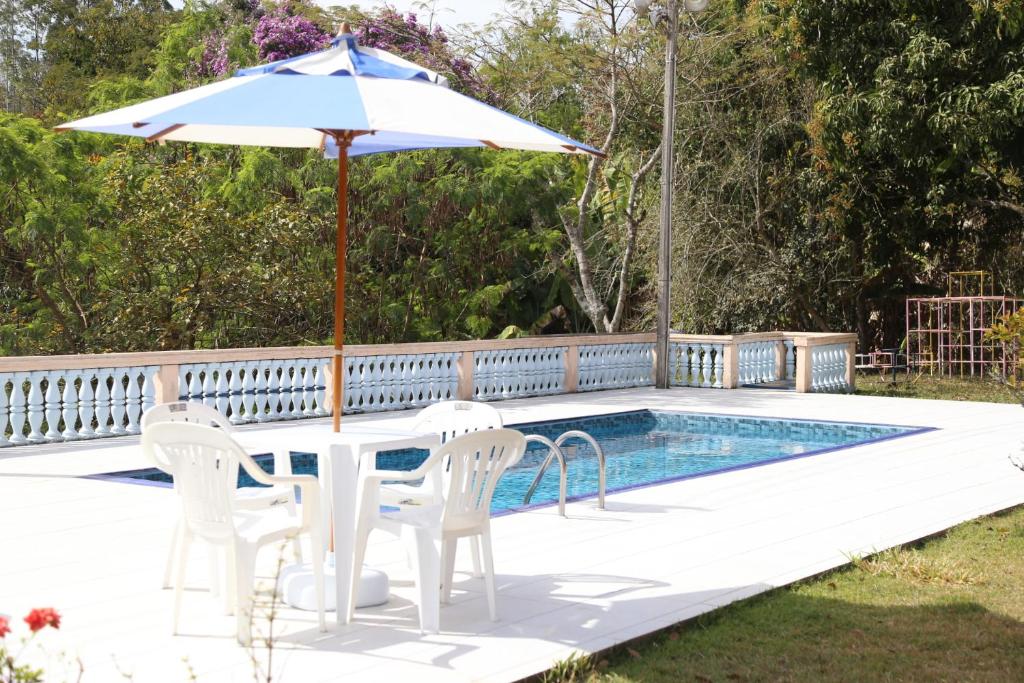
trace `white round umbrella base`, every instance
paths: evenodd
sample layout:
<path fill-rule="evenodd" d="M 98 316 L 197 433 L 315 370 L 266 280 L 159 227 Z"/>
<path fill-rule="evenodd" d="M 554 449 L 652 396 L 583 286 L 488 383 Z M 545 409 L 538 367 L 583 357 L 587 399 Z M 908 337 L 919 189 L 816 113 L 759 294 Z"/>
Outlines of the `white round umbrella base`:
<path fill-rule="evenodd" d="M 310 563 L 284 565 L 281 571 L 278 582 L 278 593 L 284 603 L 298 609 L 313 611 L 317 610 L 314 575 Z M 386 573 L 363 566 L 356 601 L 356 608 L 362 608 L 385 604 L 389 598 L 389 581 Z M 324 563 L 324 591 L 325 611 L 335 611 L 337 606 L 335 575 L 333 562 L 329 560 Z"/>

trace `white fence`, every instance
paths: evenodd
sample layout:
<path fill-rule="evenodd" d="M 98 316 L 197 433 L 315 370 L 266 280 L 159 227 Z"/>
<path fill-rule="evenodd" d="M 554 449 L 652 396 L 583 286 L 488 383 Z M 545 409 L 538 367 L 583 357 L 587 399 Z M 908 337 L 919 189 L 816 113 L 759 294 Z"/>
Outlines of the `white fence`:
<path fill-rule="evenodd" d="M 0 358 L 0 447 L 138 433 L 140 415 L 154 404 L 183 399 L 200 401 L 218 409 L 236 423 L 260 422 L 328 416 L 332 347 L 288 347 L 279 348 Z M 415 408 L 446 399 L 496 400 L 653 385 L 654 334 L 575 335 L 511 339 L 345 347 L 343 412 L 359 413 Z M 671 335 L 669 365 L 671 386 L 723 389 L 791 380 L 797 391 L 853 391 L 854 334 L 811 334 L 774 332 L 723 336 Z"/>

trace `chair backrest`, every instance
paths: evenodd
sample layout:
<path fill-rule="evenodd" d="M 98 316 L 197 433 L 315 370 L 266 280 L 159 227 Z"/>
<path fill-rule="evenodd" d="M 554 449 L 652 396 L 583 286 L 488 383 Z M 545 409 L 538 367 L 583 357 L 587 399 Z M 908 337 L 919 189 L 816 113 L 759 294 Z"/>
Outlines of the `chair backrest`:
<path fill-rule="evenodd" d="M 196 535 L 214 541 L 228 539 L 235 534 L 233 513 L 239 460 L 248 456 L 225 430 L 192 423 L 163 422 L 150 425 L 141 435 L 144 447 L 153 451 L 167 466 L 175 481 L 175 487 L 179 493 L 185 522 Z"/>
<path fill-rule="evenodd" d="M 190 423 L 219 428 L 229 433 L 235 430 L 229 419 L 214 408 L 195 401 L 180 401 L 153 406 L 143 414 L 140 423 L 140 428 L 143 434 L 152 426 L 159 423 Z M 161 460 L 160 453 L 146 447 L 143 441 L 143 451 L 145 456 L 158 468 L 165 472 L 170 473 L 167 462 Z"/>
<path fill-rule="evenodd" d="M 419 412 L 413 430 L 439 433 L 442 437 L 442 442 L 467 433 L 490 429 L 499 429 L 503 427 L 503 422 L 499 411 L 490 405 L 477 402 L 457 400 L 453 401 L 444 401 L 430 405 Z"/>
<path fill-rule="evenodd" d="M 489 518 L 491 502 L 498 482 L 508 467 L 514 465 L 522 456 L 526 447 L 525 437 L 519 431 L 508 429 L 494 429 L 465 434 L 454 438 L 442 445 L 432 457 L 439 460 L 447 459 L 449 463 L 447 485 L 442 522 L 444 528 L 458 528 L 482 524 Z"/>
<path fill-rule="evenodd" d="M 195 401 L 178 401 L 153 406 L 142 415 L 140 426 L 142 432 L 150 425 L 160 422 L 186 422 L 218 427 L 230 432 L 235 430 L 228 417 L 211 406 Z"/>

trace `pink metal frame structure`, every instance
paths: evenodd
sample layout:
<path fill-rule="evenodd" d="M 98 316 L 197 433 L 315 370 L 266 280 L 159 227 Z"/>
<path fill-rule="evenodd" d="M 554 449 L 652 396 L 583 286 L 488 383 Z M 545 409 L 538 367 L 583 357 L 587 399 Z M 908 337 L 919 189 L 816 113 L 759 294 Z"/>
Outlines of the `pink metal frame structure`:
<path fill-rule="evenodd" d="M 908 298 L 906 302 L 907 354 L 909 366 L 921 370 L 948 376 L 986 376 L 994 371 L 1005 372 L 1006 366 L 1003 345 L 985 340 L 985 331 L 1003 315 L 1013 312 L 1024 305 L 1024 299 L 1002 296 L 947 296 L 949 297 Z"/>

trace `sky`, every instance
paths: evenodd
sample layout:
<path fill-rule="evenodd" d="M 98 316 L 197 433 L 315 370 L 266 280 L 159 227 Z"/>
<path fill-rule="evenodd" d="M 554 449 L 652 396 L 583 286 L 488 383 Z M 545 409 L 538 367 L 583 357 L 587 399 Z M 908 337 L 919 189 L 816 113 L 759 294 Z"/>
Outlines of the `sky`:
<path fill-rule="evenodd" d="M 507 3 L 503 0 L 438 0 L 434 3 L 437 9 L 435 21 L 445 26 L 453 26 L 464 23 L 484 24 L 496 14 L 500 14 Z M 416 13 L 421 22 L 425 23 L 430 13 L 419 8 L 418 5 L 431 4 L 430 0 L 425 3 L 416 0 L 340 0 L 314 0 L 319 4 L 325 6 L 355 4 L 364 10 L 385 4 L 392 6 L 402 12 L 412 11 Z"/>
<path fill-rule="evenodd" d="M 412 11 L 418 14 L 421 22 L 425 23 L 430 11 L 425 12 L 419 7 L 424 4 L 436 6 L 436 21 L 446 27 L 456 26 L 463 23 L 483 24 L 490 20 L 494 15 L 502 12 L 507 3 L 503 0 L 435 0 L 379 0 L 312 0 L 322 6 L 347 6 L 354 4 L 363 9 L 370 9 L 386 4 L 391 6 L 402 12 Z M 179 8 L 183 5 L 183 0 L 170 0 L 172 6 Z"/>

